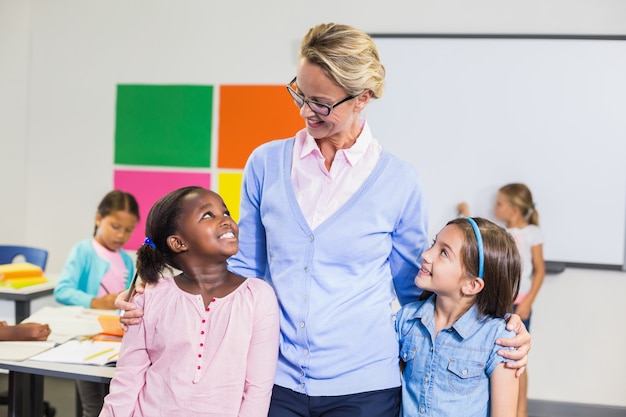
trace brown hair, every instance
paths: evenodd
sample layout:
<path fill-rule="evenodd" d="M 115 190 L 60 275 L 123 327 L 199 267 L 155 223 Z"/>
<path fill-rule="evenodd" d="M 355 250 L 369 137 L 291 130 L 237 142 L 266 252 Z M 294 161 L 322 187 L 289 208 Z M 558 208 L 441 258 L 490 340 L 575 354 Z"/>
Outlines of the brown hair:
<path fill-rule="evenodd" d="M 151 208 L 146 220 L 145 233 L 146 237 L 151 239 L 154 248 L 149 244 L 142 245 L 137 252 L 137 273 L 145 283 L 157 283 L 163 270 L 169 267 L 180 269 L 174 258 L 174 253 L 167 243 L 167 238 L 177 233 L 180 227 L 180 222 L 183 212 L 184 197 L 194 192 L 205 189 L 197 186 L 188 186 L 172 191 L 158 200 Z"/>
<path fill-rule="evenodd" d="M 97 213 L 103 218 L 117 211 L 125 211 L 136 216 L 137 220 L 139 220 L 139 211 L 138 204 L 135 198 L 132 194 L 118 190 L 113 190 L 106 194 L 100 202 L 97 209 Z M 94 235 L 95 236 L 99 227 L 95 224 Z"/>
<path fill-rule="evenodd" d="M 517 297 L 521 272 L 521 262 L 518 250 L 514 239 L 505 229 L 486 219 L 477 217 L 473 220 L 478 224 L 483 243 L 484 263 L 484 289 L 476 295 L 476 303 L 480 314 L 501 318 L 512 311 L 513 300 Z M 458 218 L 448 222 L 446 226 L 453 225 L 463 233 L 463 243 L 460 255 L 463 268 L 469 277 L 478 277 L 479 254 L 476 234 L 469 221 L 464 218 Z M 425 290 L 420 299 L 425 299 L 433 293 Z"/>

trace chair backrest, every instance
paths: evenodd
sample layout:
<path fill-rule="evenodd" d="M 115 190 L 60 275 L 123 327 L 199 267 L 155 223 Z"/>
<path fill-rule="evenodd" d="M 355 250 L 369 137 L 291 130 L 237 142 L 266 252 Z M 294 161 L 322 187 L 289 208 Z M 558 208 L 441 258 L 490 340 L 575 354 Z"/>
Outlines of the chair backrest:
<path fill-rule="evenodd" d="M 21 246 L 0 245 L 0 264 L 4 264 L 13 263 L 16 257 L 24 257 L 23 261 L 36 265 L 45 270 L 46 262 L 47 264 L 48 251 L 43 249 L 33 247 Z"/>

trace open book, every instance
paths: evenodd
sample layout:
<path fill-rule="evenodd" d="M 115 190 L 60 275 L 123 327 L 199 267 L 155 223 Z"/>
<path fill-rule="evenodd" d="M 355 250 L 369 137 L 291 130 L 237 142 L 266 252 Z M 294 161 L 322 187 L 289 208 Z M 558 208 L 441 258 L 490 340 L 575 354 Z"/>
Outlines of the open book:
<path fill-rule="evenodd" d="M 0 344 L 0 360 L 15 360 L 19 361 L 27 359 L 42 352 L 49 350 L 55 346 L 55 342 L 49 341 L 2 341 Z"/>
<path fill-rule="evenodd" d="M 70 340 L 58 346 L 30 358 L 32 360 L 38 361 L 79 364 L 109 366 L 115 366 L 119 354 L 121 343 L 118 341 L 98 341 L 90 340 Z"/>
<path fill-rule="evenodd" d="M 115 310 L 106 310 L 88 309 L 78 306 L 45 306 L 23 321 L 23 323 L 30 322 L 45 323 L 49 325 L 52 332 L 48 338 L 48 341 L 53 341 L 60 344 L 65 342 L 78 336 L 91 335 L 95 335 L 103 330 L 97 318 L 101 315 L 106 315 L 115 314 Z"/>

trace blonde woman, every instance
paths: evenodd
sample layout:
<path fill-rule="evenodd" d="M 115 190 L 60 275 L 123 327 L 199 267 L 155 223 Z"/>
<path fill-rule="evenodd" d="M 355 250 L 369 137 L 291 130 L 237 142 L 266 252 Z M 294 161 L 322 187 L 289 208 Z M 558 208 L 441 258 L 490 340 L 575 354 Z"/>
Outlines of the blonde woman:
<path fill-rule="evenodd" d="M 240 217 L 240 243 L 238 253 L 229 260 L 229 268 L 239 275 L 264 278 L 275 289 L 280 307 L 280 351 L 276 378 L 269 411 L 269 417 L 315 416 L 326 417 L 385 417 L 398 415 L 400 408 L 400 372 L 392 302 L 397 297 L 402 304 L 418 299 L 420 290 L 412 283 L 420 267 L 421 254 L 427 246 L 427 203 L 419 174 L 412 166 L 383 149 L 361 114 L 372 100 L 382 97 L 385 73 L 375 44 L 369 35 L 351 26 L 329 23 L 312 27 L 302 40 L 296 75 L 286 87 L 306 126 L 293 137 L 263 144 L 252 153 L 244 169 Z M 517 351 L 507 351 L 506 356 L 522 360 L 511 367 L 525 366 L 530 337 L 518 320 L 508 324 L 518 330 L 519 336 L 504 343 L 523 347 Z M 141 311 L 127 311 L 123 323 L 134 324 Z M 132 310 L 135 306 L 121 301 L 116 305 L 125 310 Z"/>

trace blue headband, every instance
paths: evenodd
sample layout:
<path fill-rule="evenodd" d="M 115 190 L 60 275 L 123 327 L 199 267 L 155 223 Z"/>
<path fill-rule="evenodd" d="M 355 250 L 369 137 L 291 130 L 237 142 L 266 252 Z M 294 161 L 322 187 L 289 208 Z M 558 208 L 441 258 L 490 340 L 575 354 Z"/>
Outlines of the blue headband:
<path fill-rule="evenodd" d="M 474 231 L 476 237 L 478 249 L 479 263 L 478 274 L 478 278 L 483 279 L 484 269 L 484 255 L 483 242 L 481 234 L 478 226 L 474 219 L 468 217 L 466 219 L 471 225 Z"/>
<path fill-rule="evenodd" d="M 144 245 L 148 245 L 152 247 L 155 251 L 157 249 L 156 246 L 152 240 L 148 237 L 147 236 L 144 240 Z"/>

